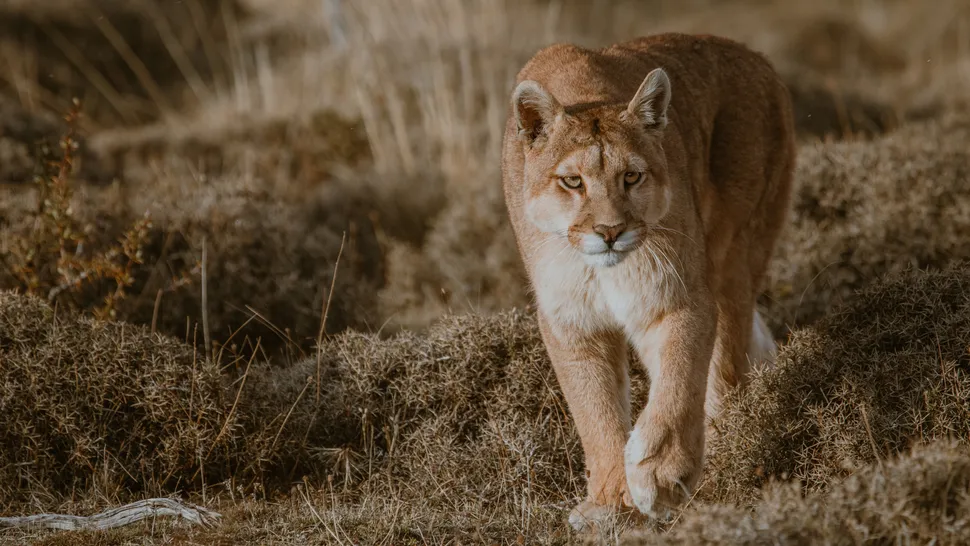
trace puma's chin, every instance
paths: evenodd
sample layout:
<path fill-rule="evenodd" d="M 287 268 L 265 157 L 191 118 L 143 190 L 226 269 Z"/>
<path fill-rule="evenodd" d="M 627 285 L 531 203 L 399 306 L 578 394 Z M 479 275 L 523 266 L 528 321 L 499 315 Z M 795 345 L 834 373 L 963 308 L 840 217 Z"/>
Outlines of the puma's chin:
<path fill-rule="evenodd" d="M 614 250 L 607 250 L 607 251 L 595 253 L 583 253 L 582 256 L 586 264 L 595 267 L 611 267 L 620 263 L 629 256 L 629 252 Z"/>

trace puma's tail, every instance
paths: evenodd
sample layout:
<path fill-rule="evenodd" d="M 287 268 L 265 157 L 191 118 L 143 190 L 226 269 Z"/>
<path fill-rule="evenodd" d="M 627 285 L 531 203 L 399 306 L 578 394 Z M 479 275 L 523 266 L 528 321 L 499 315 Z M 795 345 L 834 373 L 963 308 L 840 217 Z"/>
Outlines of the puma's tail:
<path fill-rule="evenodd" d="M 753 316 L 753 324 L 748 357 L 750 362 L 753 367 L 773 366 L 777 348 L 776 343 L 770 330 L 759 312 L 755 310 Z"/>

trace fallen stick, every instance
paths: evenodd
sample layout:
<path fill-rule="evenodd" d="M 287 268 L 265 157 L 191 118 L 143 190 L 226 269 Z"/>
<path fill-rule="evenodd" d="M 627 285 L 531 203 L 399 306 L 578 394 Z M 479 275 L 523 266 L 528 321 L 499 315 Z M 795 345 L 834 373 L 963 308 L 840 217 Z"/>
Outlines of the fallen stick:
<path fill-rule="evenodd" d="M 184 504 L 176 500 L 165 498 L 154 498 L 139 501 L 115 508 L 90 516 L 83 516 L 52 514 L 42 514 L 18 517 L 0 517 L 0 528 L 45 528 L 63 530 L 102 530 L 120 527 L 149 518 L 171 516 L 180 517 L 192 523 L 206 527 L 211 527 L 221 518 L 221 514 L 197 505 Z"/>

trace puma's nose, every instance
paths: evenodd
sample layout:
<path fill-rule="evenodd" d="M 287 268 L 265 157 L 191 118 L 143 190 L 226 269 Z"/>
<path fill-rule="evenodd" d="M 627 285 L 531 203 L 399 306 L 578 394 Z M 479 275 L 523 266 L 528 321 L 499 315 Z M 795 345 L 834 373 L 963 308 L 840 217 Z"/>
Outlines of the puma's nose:
<path fill-rule="evenodd" d="M 598 224 L 593 227 L 593 231 L 601 236 L 608 246 L 612 248 L 613 243 L 615 243 L 618 238 L 624 231 L 626 226 L 624 222 L 619 224 L 611 225 Z"/>

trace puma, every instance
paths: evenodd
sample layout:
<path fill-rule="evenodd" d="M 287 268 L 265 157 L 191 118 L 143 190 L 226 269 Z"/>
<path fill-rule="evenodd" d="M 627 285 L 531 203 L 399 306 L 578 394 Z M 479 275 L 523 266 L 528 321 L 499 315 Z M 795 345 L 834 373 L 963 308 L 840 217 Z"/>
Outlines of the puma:
<path fill-rule="evenodd" d="M 703 465 L 707 418 L 716 414 L 723 395 L 745 380 L 752 363 L 772 361 L 776 344 L 755 306 L 777 238 L 787 218 L 795 159 L 791 95 L 767 59 L 739 43 L 714 36 L 661 34 L 594 50 L 560 44 L 541 49 L 518 73 L 503 143 L 503 181 L 506 206 L 537 305 L 541 334 L 583 445 L 587 475 L 587 497 L 569 515 L 570 524 L 579 529 L 617 512 L 634 509 L 654 518 L 682 504 L 693 492 Z M 649 402 L 633 423 L 631 413 L 629 367 L 631 347 L 650 376 Z"/>

